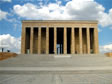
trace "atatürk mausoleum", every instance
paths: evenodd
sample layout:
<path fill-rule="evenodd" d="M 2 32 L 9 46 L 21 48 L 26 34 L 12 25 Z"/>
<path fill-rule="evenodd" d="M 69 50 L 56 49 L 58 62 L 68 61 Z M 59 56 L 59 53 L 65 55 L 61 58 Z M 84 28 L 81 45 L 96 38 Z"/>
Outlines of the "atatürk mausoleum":
<path fill-rule="evenodd" d="M 91 53 L 96 54 L 99 52 L 98 37 L 98 30 L 97 26 L 98 22 L 96 21 L 83 21 L 65 20 L 23 20 L 22 23 L 22 38 L 21 43 L 22 41 L 21 48 L 21 53 L 26 54 L 26 53 L 35 54 L 93 54 Z"/>

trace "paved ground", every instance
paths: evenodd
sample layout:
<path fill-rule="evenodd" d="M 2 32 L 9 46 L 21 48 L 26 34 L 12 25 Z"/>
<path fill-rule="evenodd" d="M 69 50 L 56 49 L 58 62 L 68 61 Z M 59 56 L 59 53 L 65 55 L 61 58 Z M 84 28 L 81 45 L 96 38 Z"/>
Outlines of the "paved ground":
<path fill-rule="evenodd" d="M 97 55 L 60 55 L 60 57 L 57 55 L 54 56 L 52 55 L 47 56 L 43 55 L 20 55 L 16 57 L 7 60 L 1 61 L 0 62 L 0 84 L 112 84 L 112 58 L 106 57 L 105 55 L 101 54 Z"/>
<path fill-rule="evenodd" d="M 0 74 L 0 84 L 112 84 L 112 73 L 110 74 L 111 73 L 101 74 L 44 74 L 46 73 L 42 74 L 43 73 L 39 74 L 4 74 L 6 75 Z"/>

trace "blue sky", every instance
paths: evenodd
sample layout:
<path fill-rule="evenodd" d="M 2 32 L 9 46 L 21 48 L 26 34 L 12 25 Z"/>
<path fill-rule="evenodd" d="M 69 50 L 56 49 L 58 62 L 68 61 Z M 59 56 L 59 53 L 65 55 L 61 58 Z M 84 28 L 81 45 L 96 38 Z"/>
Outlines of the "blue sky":
<path fill-rule="evenodd" d="M 0 42 L 5 44 L 10 45 L 12 51 L 16 51 L 19 52 L 20 50 L 20 43 L 21 42 L 15 43 L 13 43 L 19 40 L 20 41 L 21 35 L 21 20 L 98 20 L 99 22 L 98 26 L 99 34 L 99 41 L 100 51 L 103 52 L 112 51 L 112 0 L 0 0 Z M 16 50 L 13 50 L 13 48 L 16 48 Z M 13 44 L 17 44 L 17 45 L 13 45 Z M 18 47 L 16 46 L 18 45 Z"/>

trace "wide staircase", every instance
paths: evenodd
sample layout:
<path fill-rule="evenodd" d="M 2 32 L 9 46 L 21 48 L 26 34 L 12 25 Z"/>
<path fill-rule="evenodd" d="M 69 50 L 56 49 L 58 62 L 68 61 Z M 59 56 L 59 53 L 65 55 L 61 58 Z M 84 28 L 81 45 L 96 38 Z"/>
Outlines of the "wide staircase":
<path fill-rule="evenodd" d="M 25 71 L 25 70 L 28 71 L 71 71 L 84 70 L 82 71 L 89 70 L 87 71 L 92 70 L 110 70 L 108 71 L 112 70 L 112 58 L 108 57 L 103 54 L 83 54 L 69 55 L 71 54 L 63 55 L 52 55 L 54 54 L 49 55 L 45 55 L 29 54 L 19 54 L 18 56 L 2 61 L 0 61 L 0 71 L 4 71 L 11 70 L 9 71 L 13 70 L 12 71 L 16 69 L 18 71 L 22 70 Z"/>
<path fill-rule="evenodd" d="M 65 55 L 46 55 L 28 54 L 19 54 L 19 55 L 6 60 L 0 61 L 0 84 L 112 84 L 112 58 L 108 57 L 103 54 L 96 54 L 98 55 L 93 54 L 89 54 Z"/>
<path fill-rule="evenodd" d="M 83 66 L 97 66 L 112 65 L 111 62 L 112 64 L 112 58 L 105 56 L 107 55 L 101 54 L 83 54 L 69 55 L 71 54 L 63 55 L 52 55 L 54 54 L 49 55 L 45 55 L 29 54 L 19 54 L 18 56 L 5 60 L 0 62 L 0 67 L 7 67 L 11 66 L 11 67 L 15 66 L 22 67 L 28 67 L 26 66 L 33 67 L 39 67 L 37 66 L 41 67 L 39 66 L 43 67 L 42 66 L 48 67 L 46 66 L 52 67 L 59 66 L 63 67 L 64 66 L 71 66 L 75 67 L 78 66 L 76 67 Z"/>

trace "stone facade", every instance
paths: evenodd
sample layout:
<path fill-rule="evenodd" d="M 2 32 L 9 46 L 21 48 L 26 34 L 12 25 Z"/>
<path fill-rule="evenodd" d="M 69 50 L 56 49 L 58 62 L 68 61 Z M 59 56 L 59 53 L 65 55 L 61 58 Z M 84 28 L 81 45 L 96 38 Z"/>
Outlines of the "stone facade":
<path fill-rule="evenodd" d="M 23 21 L 22 22 L 22 32 L 21 49 L 21 53 L 24 54 L 28 53 L 31 54 L 92 54 L 90 53 L 97 54 L 99 52 L 98 37 L 98 30 L 97 26 L 98 22 L 96 21 L 81 21 L 63 20 L 25 20 Z"/>

